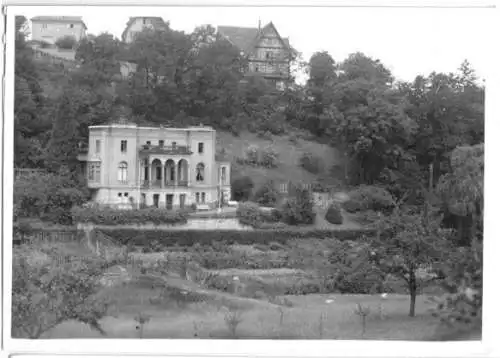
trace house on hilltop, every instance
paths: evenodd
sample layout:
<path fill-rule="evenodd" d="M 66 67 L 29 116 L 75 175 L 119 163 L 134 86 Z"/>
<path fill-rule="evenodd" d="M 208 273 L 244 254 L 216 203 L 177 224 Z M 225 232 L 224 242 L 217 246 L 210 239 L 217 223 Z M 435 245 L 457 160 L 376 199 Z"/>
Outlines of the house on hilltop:
<path fill-rule="evenodd" d="M 278 88 L 283 86 L 286 81 L 290 79 L 290 64 L 296 52 L 290 45 L 288 38 L 281 37 L 276 28 L 272 22 L 261 28 L 260 21 L 258 28 L 251 28 L 228 26 L 220 26 L 217 28 L 218 34 L 240 49 L 242 55 L 246 56 L 249 62 L 247 74 L 258 74 L 275 84 Z"/>
<path fill-rule="evenodd" d="M 133 41 L 135 34 L 136 34 L 144 30 L 144 28 L 148 28 L 158 30 L 166 29 L 167 25 L 161 17 L 130 17 L 125 29 L 122 34 L 122 40 L 126 43 L 130 43 Z"/>
<path fill-rule="evenodd" d="M 77 16 L 36 16 L 31 19 L 32 27 L 31 25 L 32 41 L 44 42 L 49 44 L 54 45 L 58 39 L 67 36 L 73 36 L 77 42 L 86 36 L 87 27 L 81 17 Z"/>

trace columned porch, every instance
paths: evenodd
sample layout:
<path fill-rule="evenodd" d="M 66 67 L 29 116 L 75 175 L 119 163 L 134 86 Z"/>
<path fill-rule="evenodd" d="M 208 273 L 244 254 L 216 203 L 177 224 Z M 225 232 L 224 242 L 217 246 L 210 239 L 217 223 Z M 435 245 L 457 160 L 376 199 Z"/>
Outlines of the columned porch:
<path fill-rule="evenodd" d="M 159 189 L 171 187 L 185 187 L 189 186 L 191 181 L 189 168 L 190 168 L 189 162 L 185 158 L 179 159 L 150 157 L 140 161 L 140 182 L 142 188 L 159 188 Z"/>

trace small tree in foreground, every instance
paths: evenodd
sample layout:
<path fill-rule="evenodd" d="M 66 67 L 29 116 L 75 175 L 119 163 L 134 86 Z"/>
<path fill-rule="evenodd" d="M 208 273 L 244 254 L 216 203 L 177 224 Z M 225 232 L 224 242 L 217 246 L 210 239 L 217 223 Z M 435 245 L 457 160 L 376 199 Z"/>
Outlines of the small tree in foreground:
<path fill-rule="evenodd" d="M 446 261 L 450 248 L 450 231 L 441 228 L 439 218 L 406 208 L 397 207 L 389 217 L 380 215 L 378 235 L 364 238 L 369 245 L 371 262 L 380 270 L 387 275 L 393 275 L 402 279 L 407 283 L 410 296 L 410 302 L 409 317 L 415 317 L 416 298 L 419 286 L 422 282 L 418 275 L 422 269 L 427 270 L 435 265 Z"/>
<path fill-rule="evenodd" d="M 12 336 L 16 338 L 38 339 L 45 333 L 65 321 L 75 320 L 86 324 L 103 335 L 106 334 L 98 321 L 107 314 L 109 303 L 107 299 L 98 297 L 97 294 L 101 287 L 99 279 L 109 263 L 97 257 L 91 259 L 85 258 L 73 257 L 62 252 L 55 246 L 28 246 L 24 245 L 14 251 L 13 272 L 12 305 Z"/>

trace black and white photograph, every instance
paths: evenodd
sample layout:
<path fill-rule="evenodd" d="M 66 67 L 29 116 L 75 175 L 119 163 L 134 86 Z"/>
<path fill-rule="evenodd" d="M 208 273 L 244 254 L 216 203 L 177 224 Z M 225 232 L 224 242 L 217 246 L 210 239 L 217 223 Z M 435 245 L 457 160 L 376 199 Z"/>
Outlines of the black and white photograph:
<path fill-rule="evenodd" d="M 484 212 L 485 99 L 489 84 L 488 27 L 491 22 L 492 7 L 460 8 L 293 6 L 192 6 L 8 6 L 7 11 L 7 58 L 13 73 L 5 90 L 12 100 L 5 111 L 4 148 L 4 230 L 4 259 L 8 260 L 8 328 L 12 341 L 90 340 L 299 340 L 435 342 L 482 341 L 483 332 L 483 241 Z"/>

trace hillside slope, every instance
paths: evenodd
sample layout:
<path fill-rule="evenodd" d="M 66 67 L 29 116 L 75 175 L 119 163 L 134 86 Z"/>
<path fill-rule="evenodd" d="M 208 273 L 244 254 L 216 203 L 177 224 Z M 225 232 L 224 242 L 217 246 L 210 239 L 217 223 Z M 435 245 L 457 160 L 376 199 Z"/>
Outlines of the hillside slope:
<path fill-rule="evenodd" d="M 293 143 L 289 140 L 289 136 L 272 136 L 272 139 L 259 138 L 256 134 L 246 132 L 237 137 L 233 136 L 231 133 L 217 131 L 217 151 L 220 152 L 223 148 L 232 163 L 232 173 L 233 177 L 250 176 L 257 187 L 270 179 L 278 182 L 311 183 L 320 178 L 323 174 L 327 174 L 332 165 L 340 163 L 340 158 L 338 152 L 333 148 L 327 145 L 302 139 L 298 139 Z M 238 157 L 245 158 L 245 151 L 251 144 L 263 149 L 271 145 L 279 156 L 279 167 L 271 169 L 240 164 L 236 161 Z M 322 172 L 317 174 L 310 173 L 299 165 L 299 161 L 303 153 L 308 152 L 323 159 L 324 165 Z"/>

